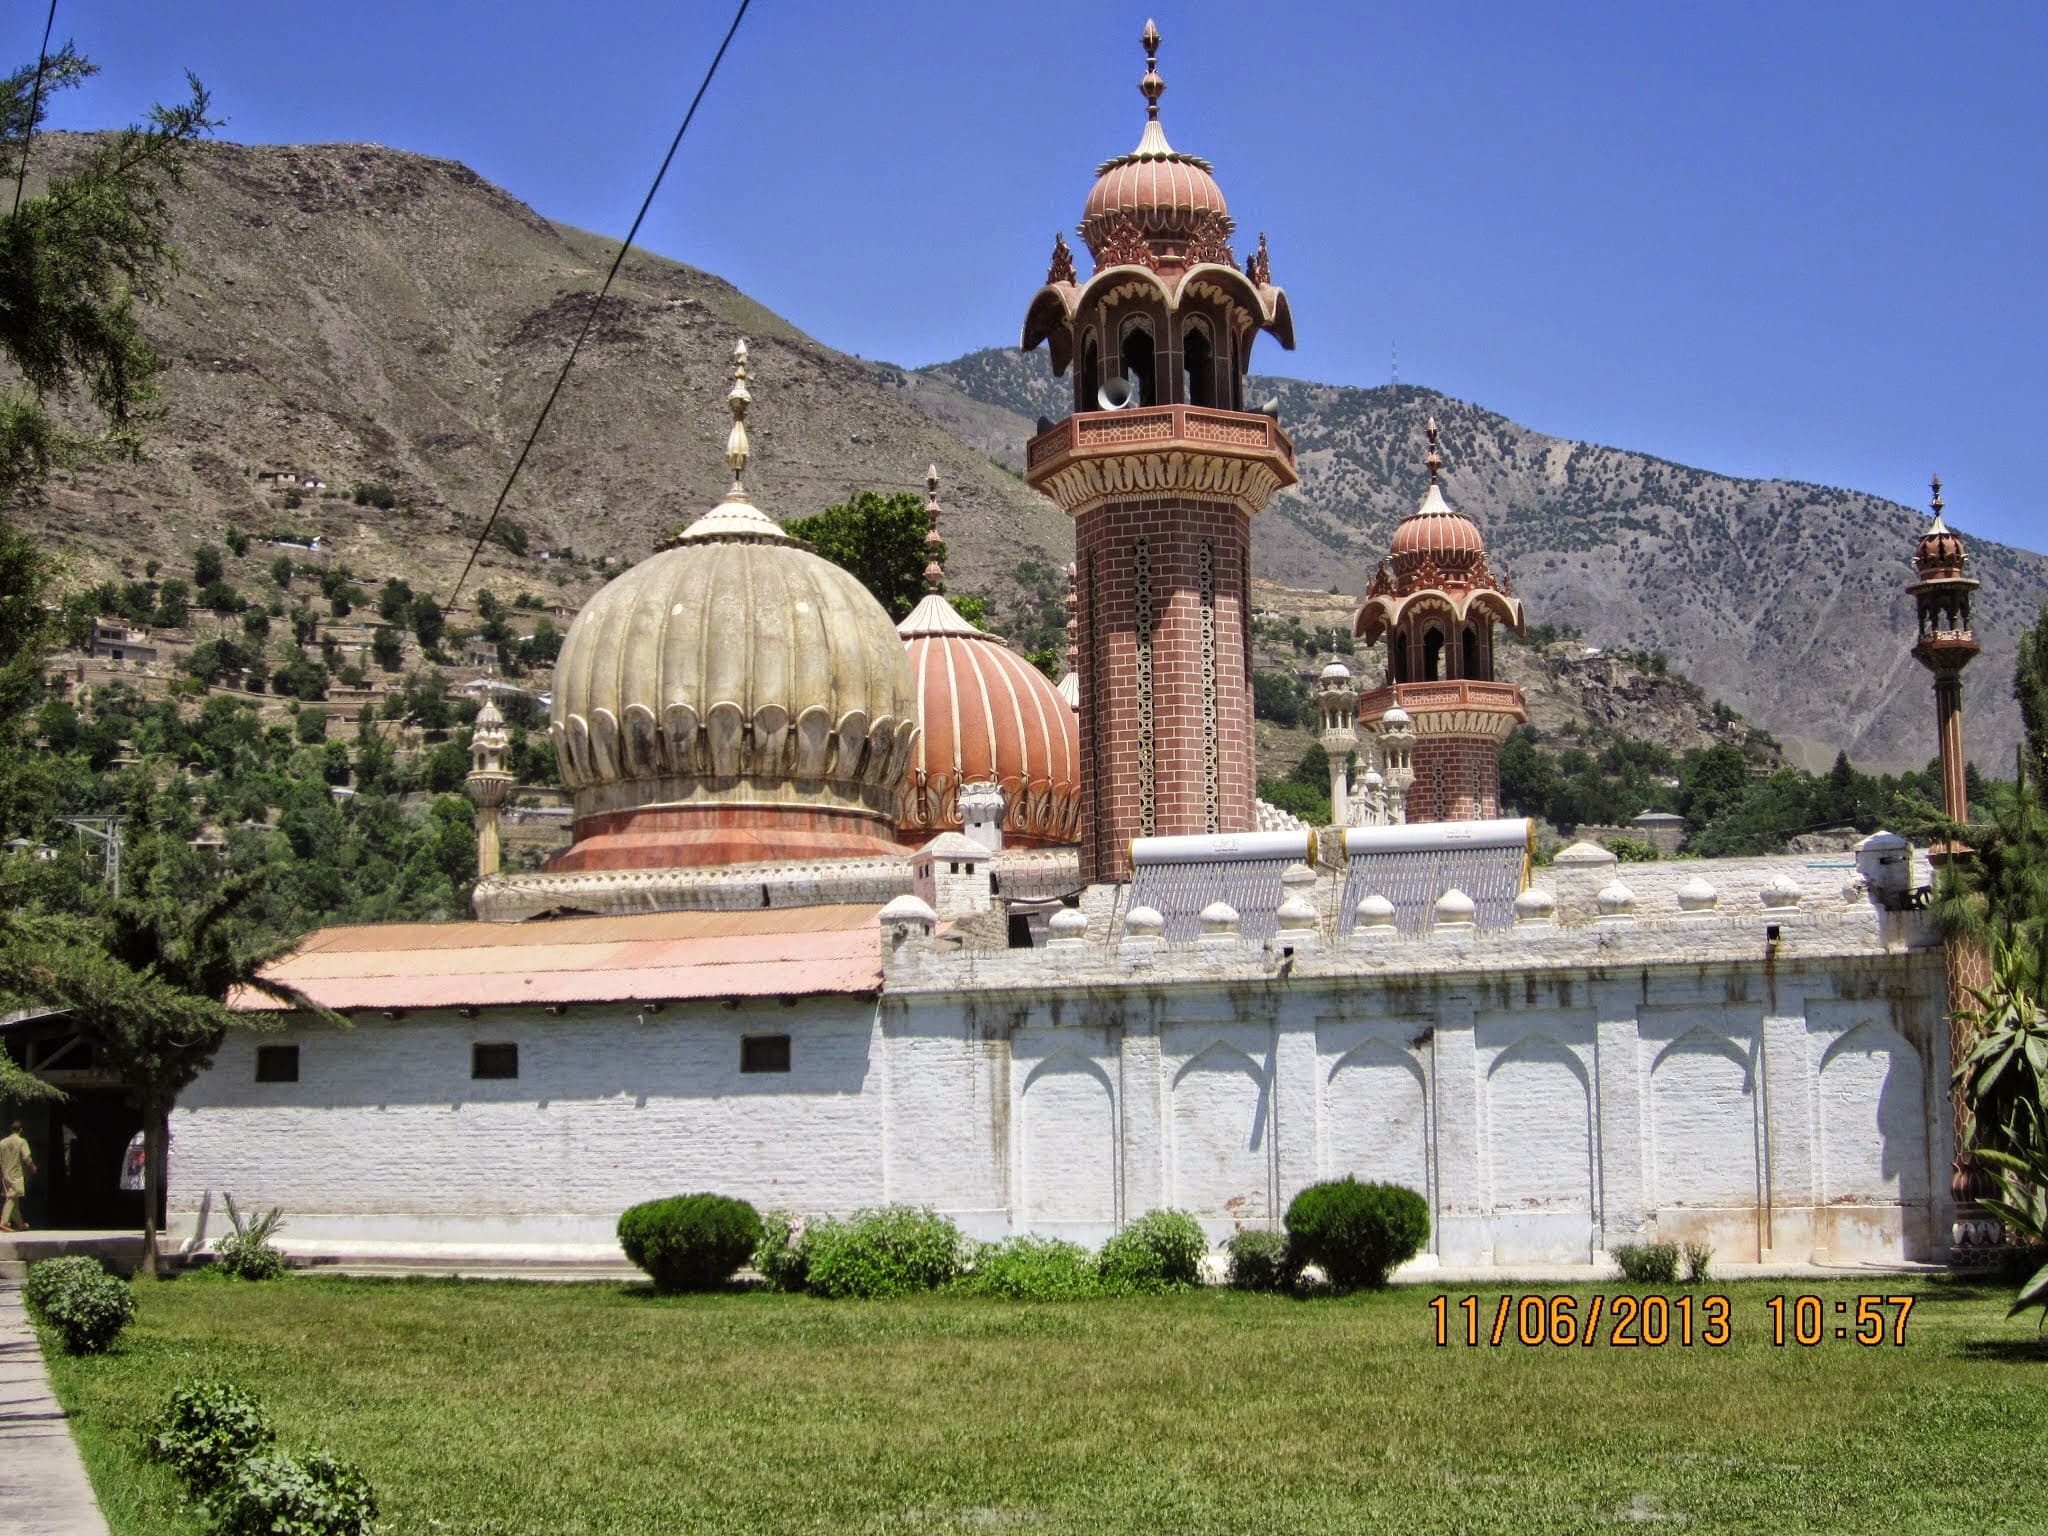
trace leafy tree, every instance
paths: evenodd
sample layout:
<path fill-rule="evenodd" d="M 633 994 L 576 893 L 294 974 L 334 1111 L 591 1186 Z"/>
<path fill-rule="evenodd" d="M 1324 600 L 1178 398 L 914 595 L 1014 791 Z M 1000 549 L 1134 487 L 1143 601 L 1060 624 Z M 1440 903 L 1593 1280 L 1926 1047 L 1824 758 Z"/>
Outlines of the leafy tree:
<path fill-rule="evenodd" d="M 1285 726 L 1294 726 L 1314 723 L 1317 715 L 1313 701 L 1301 683 L 1289 674 L 1256 671 L 1253 675 L 1253 699 L 1255 716 Z"/>
<path fill-rule="evenodd" d="M 388 627 L 380 627 L 372 633 L 371 649 L 374 660 L 385 672 L 395 672 L 401 668 L 403 651 L 399 631 Z"/>
<path fill-rule="evenodd" d="M 195 586 L 202 590 L 224 580 L 224 564 L 221 550 L 210 544 L 201 546 L 195 551 L 193 581 Z"/>
<path fill-rule="evenodd" d="M 224 540 L 235 557 L 239 559 L 246 556 L 250 540 L 247 534 L 240 529 L 230 528 L 225 533 Z"/>
<path fill-rule="evenodd" d="M 1724 810 L 1743 798 L 1749 788 L 1749 775 L 1746 763 L 1740 751 L 1732 745 L 1721 743 L 1707 749 L 1691 764 L 1682 788 L 1680 808 L 1686 819 L 1688 832 L 1695 835 Z"/>
<path fill-rule="evenodd" d="M 407 582 L 400 578 L 387 578 L 380 589 L 377 606 L 380 615 L 387 623 L 403 627 L 409 627 L 411 619 L 412 590 Z"/>
<path fill-rule="evenodd" d="M 280 554 L 273 559 L 269 567 L 269 573 L 274 583 L 281 589 L 288 588 L 294 573 L 294 565 L 289 555 Z"/>
<path fill-rule="evenodd" d="M 182 628 L 190 621 L 190 594 L 186 582 L 173 578 L 163 582 L 157 592 L 155 607 L 149 620 L 158 627 Z"/>
<path fill-rule="evenodd" d="M 930 557 L 924 541 L 931 528 L 922 497 L 908 492 L 887 494 L 863 489 L 845 503 L 831 505 L 817 515 L 788 522 L 787 532 L 809 543 L 817 553 L 855 575 L 896 621 L 905 617 L 924 592 L 923 570 Z"/>
<path fill-rule="evenodd" d="M 142 332 L 137 308 L 159 297 L 171 258 L 169 190 L 180 180 L 183 151 L 213 127 L 206 90 L 189 75 L 190 99 L 178 106 L 152 108 L 144 124 L 106 136 L 48 179 L 39 195 L 17 198 L 0 222 L 0 348 L 16 381 L 0 395 L 0 510 L 33 492 L 52 468 L 103 457 L 132 457 L 139 449 L 139 427 L 150 411 L 162 365 Z M 53 95 L 84 83 L 96 68 L 68 45 L 0 81 L 0 162 L 23 176 Z"/>
<path fill-rule="evenodd" d="M 411 603 L 412 628 L 422 648 L 430 652 L 437 649 L 445 631 L 445 617 L 437 602 L 428 594 L 419 594 Z"/>
<path fill-rule="evenodd" d="M 2027 776 L 2035 786 L 2048 785 L 2048 603 L 2044 605 L 2036 621 L 2021 637 L 2014 681 L 2014 692 L 2021 710 L 2028 759 Z"/>
<path fill-rule="evenodd" d="M 295 721 L 295 734 L 297 741 L 303 744 L 325 744 L 328 712 L 325 708 L 310 707 L 300 709 Z"/>

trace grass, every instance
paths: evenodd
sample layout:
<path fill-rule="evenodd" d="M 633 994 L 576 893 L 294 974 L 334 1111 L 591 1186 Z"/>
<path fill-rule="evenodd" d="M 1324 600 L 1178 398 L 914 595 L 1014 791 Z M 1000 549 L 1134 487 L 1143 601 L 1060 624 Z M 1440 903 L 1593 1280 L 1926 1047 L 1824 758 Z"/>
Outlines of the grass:
<path fill-rule="evenodd" d="M 292 1278 L 262 1286 L 200 1276 L 138 1285 L 139 1317 L 113 1356 L 51 1363 L 116 1536 L 203 1531 L 164 1471 L 140 1459 L 140 1436 L 176 1385 L 198 1377 L 228 1378 L 260 1394 L 289 1449 L 325 1446 L 362 1466 L 380 1492 L 386 1533 L 950 1533 L 1578 1532 L 1662 1520 L 1695 1532 L 2037 1532 L 2048 1491 L 2048 1354 L 2031 1321 L 2004 1321 L 2006 1291 L 1937 1280 L 1717 1285 L 1734 1299 L 1728 1348 L 1435 1348 L 1426 1288 L 1308 1303 L 1231 1292 L 1038 1306 L 945 1295 L 892 1303 L 831 1303 L 769 1294 L 660 1299 L 628 1287 Z M 1917 1296 L 1903 1349 L 1827 1340 L 1815 1348 L 1772 1348 L 1765 1296 L 1807 1290 L 1849 1304 L 1865 1289 Z"/>

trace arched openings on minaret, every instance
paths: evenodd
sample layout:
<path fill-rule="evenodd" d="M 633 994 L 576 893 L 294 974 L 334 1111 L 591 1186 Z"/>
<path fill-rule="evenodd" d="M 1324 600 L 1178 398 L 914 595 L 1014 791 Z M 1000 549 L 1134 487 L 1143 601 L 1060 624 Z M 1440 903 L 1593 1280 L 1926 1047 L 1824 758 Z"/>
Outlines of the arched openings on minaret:
<path fill-rule="evenodd" d="M 1160 403 L 1156 363 L 1156 343 L 1150 320 L 1143 316 L 1135 316 L 1125 321 L 1120 333 L 1120 375 L 1131 381 L 1134 393 L 1130 403 L 1135 406 L 1150 406 Z"/>
<path fill-rule="evenodd" d="M 1433 682 L 1441 680 L 1443 676 L 1442 668 L 1444 645 L 1444 635 L 1440 628 L 1432 624 L 1424 632 L 1421 682 Z"/>
<path fill-rule="evenodd" d="M 1215 407 L 1216 401 L 1214 352 L 1209 334 L 1207 322 L 1199 317 L 1190 317 L 1183 323 L 1182 352 L 1185 386 L 1184 399 L 1187 404 L 1207 408 Z"/>
<path fill-rule="evenodd" d="M 1081 365 L 1076 374 L 1076 410 L 1091 411 L 1098 409 L 1098 395 L 1102 385 L 1100 346 L 1094 330 L 1090 329 L 1085 334 Z"/>

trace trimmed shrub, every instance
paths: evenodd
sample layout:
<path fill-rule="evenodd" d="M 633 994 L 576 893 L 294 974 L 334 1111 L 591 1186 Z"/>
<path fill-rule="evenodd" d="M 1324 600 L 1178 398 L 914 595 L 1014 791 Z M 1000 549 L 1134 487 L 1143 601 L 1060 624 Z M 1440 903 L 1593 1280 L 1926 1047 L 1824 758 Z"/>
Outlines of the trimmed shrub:
<path fill-rule="evenodd" d="M 618 1220 L 618 1239 L 629 1260 L 649 1274 L 657 1290 L 666 1293 L 714 1290 L 725 1285 L 753 1254 L 762 1237 L 762 1222 L 754 1207 L 746 1201 L 710 1193 L 698 1193 L 642 1203 L 626 1210 Z"/>
<path fill-rule="evenodd" d="M 168 1463 L 195 1494 L 205 1495 L 227 1479 L 241 1461 L 261 1451 L 275 1439 L 256 1397 L 229 1383 L 194 1383 L 175 1390 L 157 1430 L 146 1443 L 152 1458 Z"/>
<path fill-rule="evenodd" d="M 41 1260 L 30 1266 L 22 1288 L 24 1306 L 32 1318 L 46 1325 L 56 1326 L 50 1310 L 52 1299 L 62 1291 L 79 1282 L 104 1276 L 106 1272 L 99 1260 L 86 1254 Z"/>
<path fill-rule="evenodd" d="M 1209 1244 L 1198 1223 L 1188 1213 L 1172 1210 L 1155 1210 L 1131 1223 L 1105 1243 L 1098 1258 L 1100 1276 L 1106 1289 L 1122 1293 L 1166 1290 L 1200 1284 L 1200 1266 Z"/>
<path fill-rule="evenodd" d="M 802 1218 L 788 1211 L 774 1210 L 762 1217 L 762 1235 L 753 1257 L 754 1267 L 773 1288 L 788 1292 L 800 1292 L 805 1289 L 807 1266 L 803 1247 L 805 1230 Z"/>
<path fill-rule="evenodd" d="M 219 1536 L 367 1536 L 378 1510 L 370 1484 L 356 1469 L 318 1451 L 301 1461 L 287 1456 L 251 1456 L 238 1461 L 220 1486 L 211 1504 Z"/>
<path fill-rule="evenodd" d="M 1627 1280 L 1639 1284 L 1672 1283 L 1677 1279 L 1680 1251 L 1676 1243 L 1618 1244 L 1611 1252 Z"/>
<path fill-rule="evenodd" d="M 1391 1270 L 1414 1256 L 1428 1240 L 1430 1228 L 1428 1208 L 1424 1196 L 1396 1184 L 1364 1183 L 1349 1177 L 1306 1187 L 1291 1201 L 1285 1217 L 1292 1258 L 1297 1265 L 1315 1264 L 1322 1269 L 1335 1291 L 1383 1287 Z"/>
<path fill-rule="evenodd" d="M 247 1280 L 268 1280 L 282 1275 L 286 1267 L 284 1256 L 272 1243 L 271 1237 L 282 1225 L 282 1210 L 276 1207 L 244 1220 L 229 1195 L 225 1198 L 232 1232 L 214 1245 L 215 1266 L 225 1274 Z"/>
<path fill-rule="evenodd" d="M 1702 1242 L 1688 1242 L 1684 1248 L 1685 1270 L 1683 1280 L 1688 1285 L 1706 1283 L 1710 1278 L 1709 1273 L 1713 1250 L 1710 1244 Z"/>
<path fill-rule="evenodd" d="M 129 1283 L 103 1271 L 95 1275 L 79 1277 L 59 1287 L 46 1303 L 46 1320 L 62 1337 L 67 1352 L 76 1355 L 104 1353 L 133 1318 L 135 1306 Z"/>
<path fill-rule="evenodd" d="M 803 1239 L 807 1290 L 814 1295 L 833 1299 L 893 1297 L 935 1288 L 954 1279 L 960 1271 L 963 1239 L 954 1222 L 928 1209 L 893 1206 L 862 1211 L 845 1220 L 822 1220 L 809 1225 Z"/>
<path fill-rule="evenodd" d="M 998 1244 L 983 1245 L 975 1255 L 972 1270 L 960 1280 L 960 1288 L 969 1293 L 1020 1301 L 1066 1301 L 1100 1295 L 1102 1286 L 1095 1258 L 1089 1251 L 1069 1241 L 1021 1235 Z"/>
<path fill-rule="evenodd" d="M 1263 1229 L 1246 1229 L 1235 1234 L 1225 1246 L 1228 1259 L 1228 1284 L 1234 1289 L 1263 1292 L 1292 1291 L 1299 1277 L 1298 1269 L 1291 1257 L 1289 1239 L 1284 1233 Z"/>

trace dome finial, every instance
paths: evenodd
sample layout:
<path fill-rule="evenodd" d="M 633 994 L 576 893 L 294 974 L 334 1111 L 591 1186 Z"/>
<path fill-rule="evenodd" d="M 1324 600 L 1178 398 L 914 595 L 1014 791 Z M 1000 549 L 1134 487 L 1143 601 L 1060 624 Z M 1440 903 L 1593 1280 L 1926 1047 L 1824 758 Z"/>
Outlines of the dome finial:
<path fill-rule="evenodd" d="M 750 443 L 745 420 L 752 399 L 747 383 L 747 346 L 743 337 L 735 341 L 732 353 L 732 385 L 727 397 L 732 420 L 726 451 L 726 458 L 734 478 L 727 500 L 747 500 L 741 477 L 750 459 Z"/>
<path fill-rule="evenodd" d="M 1141 40 L 1147 56 L 1147 69 L 1139 87 L 1147 102 L 1148 121 L 1157 121 L 1159 114 L 1158 102 L 1167 87 L 1157 71 L 1157 53 L 1162 40 L 1155 21 L 1148 19 Z"/>
<path fill-rule="evenodd" d="M 927 495 L 925 506 L 928 526 L 924 541 L 928 559 L 923 574 L 927 592 L 940 593 L 944 588 L 943 556 L 945 551 L 944 541 L 938 530 L 941 509 L 937 498 L 938 472 L 935 464 L 929 464 L 926 477 Z"/>
<path fill-rule="evenodd" d="M 1424 461 L 1430 476 L 1430 482 L 1433 486 L 1439 483 L 1442 459 L 1438 450 L 1440 427 L 1432 415 L 1427 419 L 1425 428 L 1428 442 L 1428 452 Z"/>
<path fill-rule="evenodd" d="M 1942 495 L 1942 480 L 1937 472 L 1931 478 L 1930 486 L 1932 495 L 1931 508 L 1937 525 L 1942 522 L 1945 504 Z"/>

